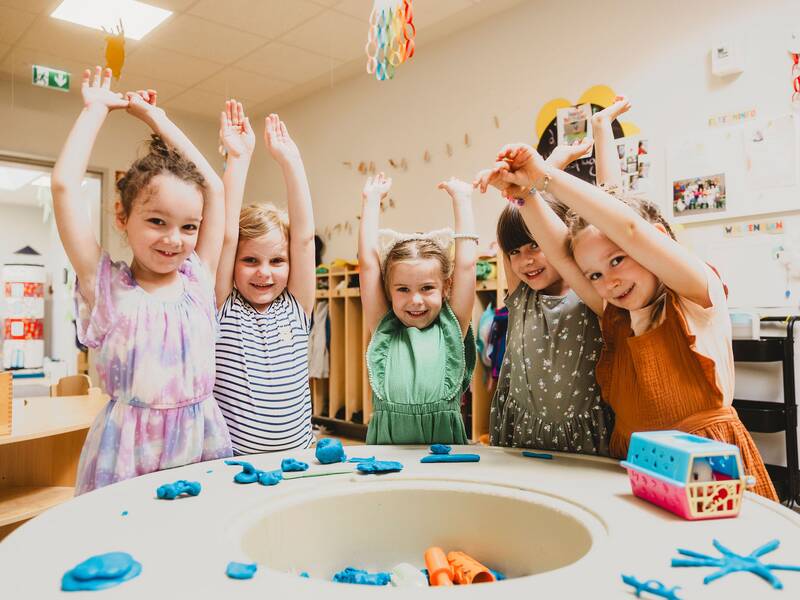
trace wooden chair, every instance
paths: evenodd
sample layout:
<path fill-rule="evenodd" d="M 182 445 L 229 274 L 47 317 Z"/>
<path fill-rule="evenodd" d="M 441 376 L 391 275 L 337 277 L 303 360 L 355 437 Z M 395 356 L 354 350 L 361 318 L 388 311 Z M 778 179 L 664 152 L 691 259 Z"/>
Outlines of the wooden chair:
<path fill-rule="evenodd" d="M 55 384 L 51 385 L 50 396 L 80 396 L 90 394 L 91 381 L 88 375 L 82 374 L 63 377 Z"/>

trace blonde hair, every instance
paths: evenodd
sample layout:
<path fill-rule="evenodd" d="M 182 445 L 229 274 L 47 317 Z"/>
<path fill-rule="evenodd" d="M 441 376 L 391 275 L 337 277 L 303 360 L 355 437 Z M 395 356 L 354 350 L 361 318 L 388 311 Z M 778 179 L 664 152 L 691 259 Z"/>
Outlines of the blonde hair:
<path fill-rule="evenodd" d="M 661 212 L 657 204 L 645 199 L 631 196 L 615 196 L 621 201 L 648 222 L 654 225 L 661 225 L 672 239 L 676 241 L 676 237 L 670 225 Z M 666 288 L 660 280 L 654 296 L 655 301 L 648 326 L 648 330 L 659 324 L 661 316 L 666 308 Z M 573 250 L 576 235 L 592 225 L 574 211 L 570 210 L 566 217 L 570 235 L 569 248 Z"/>
<path fill-rule="evenodd" d="M 384 262 L 384 288 L 387 298 L 391 298 L 390 285 L 391 268 L 395 263 L 406 261 L 432 259 L 438 261 L 442 278 L 446 282 L 450 277 L 452 270 L 452 263 L 448 250 L 432 240 L 422 239 L 413 239 L 396 243 L 389 251 Z"/>
<path fill-rule="evenodd" d="M 287 242 L 289 238 L 289 226 L 288 215 L 285 210 L 278 209 L 273 203 L 260 203 L 246 206 L 241 210 L 239 221 L 239 240 L 250 240 L 258 238 L 267 234 L 274 229 L 279 228 Z"/>

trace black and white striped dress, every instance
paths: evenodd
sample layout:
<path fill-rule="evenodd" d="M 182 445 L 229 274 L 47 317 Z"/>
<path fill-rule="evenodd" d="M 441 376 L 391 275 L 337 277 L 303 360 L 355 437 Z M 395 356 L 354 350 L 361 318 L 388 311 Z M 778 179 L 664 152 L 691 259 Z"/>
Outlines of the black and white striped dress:
<path fill-rule="evenodd" d="M 312 442 L 311 403 L 308 375 L 308 340 L 311 322 L 295 298 L 286 290 L 270 304 L 265 313 L 258 313 L 235 289 L 218 312 L 219 330 L 216 346 L 216 379 L 214 393 L 229 428 L 235 455 L 308 448 Z"/>

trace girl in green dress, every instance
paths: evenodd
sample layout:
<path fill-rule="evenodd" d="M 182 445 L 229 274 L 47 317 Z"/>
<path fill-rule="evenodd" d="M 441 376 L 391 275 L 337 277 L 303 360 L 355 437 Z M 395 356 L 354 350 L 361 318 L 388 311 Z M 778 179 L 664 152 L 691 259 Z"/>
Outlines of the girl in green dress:
<path fill-rule="evenodd" d="M 473 186 L 453 178 L 438 185 L 451 196 L 457 233 L 446 230 L 424 234 L 407 235 L 378 230 L 380 206 L 391 186 L 391 180 L 380 173 L 368 179 L 363 189 L 359 244 L 360 288 L 365 322 L 372 335 L 366 357 L 373 402 L 373 411 L 367 434 L 367 444 L 465 444 L 467 437 L 460 411 L 460 399 L 469 384 L 475 363 L 475 342 L 470 325 L 475 295 L 475 270 L 477 247 L 471 201 Z M 451 260 L 450 248 L 455 240 L 455 258 Z"/>

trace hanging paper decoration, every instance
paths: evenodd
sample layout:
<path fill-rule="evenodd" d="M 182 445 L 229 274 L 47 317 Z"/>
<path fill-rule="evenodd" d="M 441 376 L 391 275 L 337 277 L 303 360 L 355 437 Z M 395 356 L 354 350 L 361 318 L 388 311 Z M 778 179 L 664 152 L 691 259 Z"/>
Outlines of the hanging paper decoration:
<path fill-rule="evenodd" d="M 111 69 L 115 79 L 119 80 L 125 59 L 125 46 L 124 29 L 121 19 L 115 31 L 106 31 L 105 42 L 106 40 L 105 57 L 106 67 Z"/>
<path fill-rule="evenodd" d="M 374 0 L 373 8 L 370 16 L 367 42 L 365 48 L 367 57 L 366 70 L 368 74 L 374 74 L 378 81 L 394 78 L 396 68 L 414 55 L 416 30 L 413 20 L 412 0 Z"/>

